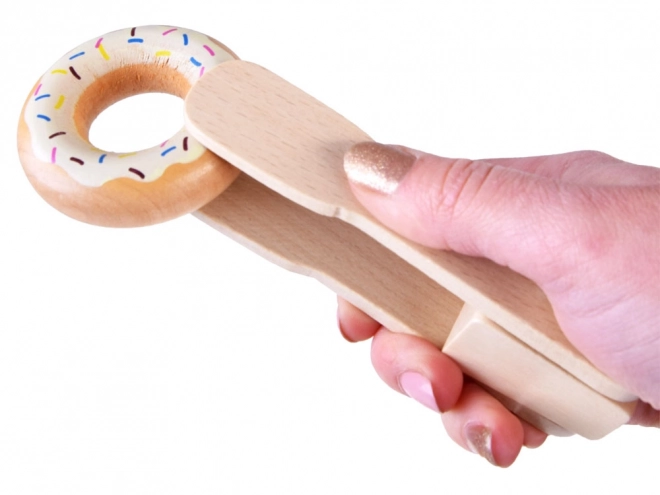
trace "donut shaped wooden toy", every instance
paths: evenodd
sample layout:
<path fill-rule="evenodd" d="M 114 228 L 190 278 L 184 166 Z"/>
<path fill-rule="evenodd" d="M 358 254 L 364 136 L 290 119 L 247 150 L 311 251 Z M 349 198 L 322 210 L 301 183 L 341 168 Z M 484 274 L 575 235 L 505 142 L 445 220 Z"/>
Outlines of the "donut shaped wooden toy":
<path fill-rule="evenodd" d="M 42 76 L 29 93 L 19 122 L 18 145 L 21 162 L 32 185 L 47 202 L 69 216 L 88 223 L 107 226 L 141 226 L 161 222 L 196 210 L 221 193 L 238 175 L 239 171 L 204 147 L 183 128 L 162 144 L 140 151 L 123 153 L 100 150 L 89 143 L 88 134 L 92 122 L 103 110 L 121 99 L 146 92 L 164 92 L 184 98 L 192 86 L 210 69 L 224 62 L 237 59 L 236 55 L 217 41 L 192 30 L 166 26 L 145 26 L 120 30 L 94 38 L 65 54 Z"/>

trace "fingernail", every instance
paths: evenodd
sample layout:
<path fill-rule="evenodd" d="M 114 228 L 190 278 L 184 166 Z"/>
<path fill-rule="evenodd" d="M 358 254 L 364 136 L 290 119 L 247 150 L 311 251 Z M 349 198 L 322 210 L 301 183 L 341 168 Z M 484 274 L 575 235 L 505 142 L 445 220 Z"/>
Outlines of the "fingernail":
<path fill-rule="evenodd" d="M 478 423 L 467 423 L 464 428 L 464 437 L 469 448 L 472 452 L 477 454 L 489 461 L 493 465 L 497 466 L 497 465 L 492 452 L 492 433 L 490 429 L 483 425 Z"/>
<path fill-rule="evenodd" d="M 344 167 L 350 181 L 382 193 L 391 194 L 396 190 L 399 184 L 414 164 L 416 157 L 403 149 L 373 142 L 363 142 L 353 146 L 344 156 Z"/>
<path fill-rule="evenodd" d="M 402 390 L 411 398 L 432 410 L 436 412 L 440 412 L 434 395 L 432 386 L 429 380 L 424 376 L 416 372 L 405 372 L 399 376 L 399 384 Z"/>

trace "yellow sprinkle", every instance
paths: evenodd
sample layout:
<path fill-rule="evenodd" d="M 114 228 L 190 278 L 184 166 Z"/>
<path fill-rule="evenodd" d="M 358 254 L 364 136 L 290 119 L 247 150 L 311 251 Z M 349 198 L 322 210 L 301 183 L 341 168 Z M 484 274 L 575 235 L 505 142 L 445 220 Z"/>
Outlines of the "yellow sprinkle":
<path fill-rule="evenodd" d="M 105 60 L 109 60 L 110 58 L 103 45 L 101 43 L 98 48 L 101 54 Z"/>
<path fill-rule="evenodd" d="M 166 50 L 156 51 L 156 57 L 166 56 L 170 56 L 171 54 L 171 52 Z"/>
<path fill-rule="evenodd" d="M 65 100 L 65 99 L 64 95 L 60 95 L 58 100 L 55 106 L 55 109 L 60 109 L 62 106 Z"/>
<path fill-rule="evenodd" d="M 118 157 L 121 159 L 132 156 L 137 154 L 137 152 L 132 152 L 130 153 L 120 154 Z"/>
<path fill-rule="evenodd" d="M 51 72 L 51 74 L 67 74 L 69 73 L 65 70 L 61 69 L 56 69 Z"/>

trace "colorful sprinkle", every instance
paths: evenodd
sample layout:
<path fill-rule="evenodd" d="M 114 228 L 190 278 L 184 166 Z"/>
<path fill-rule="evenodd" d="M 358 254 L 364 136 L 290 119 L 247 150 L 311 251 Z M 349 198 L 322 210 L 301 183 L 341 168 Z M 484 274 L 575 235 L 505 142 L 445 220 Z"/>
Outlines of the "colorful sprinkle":
<path fill-rule="evenodd" d="M 98 49 L 104 59 L 107 60 L 110 58 L 102 44 L 103 39 L 102 37 L 95 43 L 95 48 Z"/>
<path fill-rule="evenodd" d="M 160 146 L 161 148 L 165 146 L 169 140 L 164 141 L 163 144 L 162 142 Z"/>
<path fill-rule="evenodd" d="M 142 179 L 146 178 L 145 177 L 144 173 L 138 170 L 133 168 L 129 168 L 129 172 L 131 172 L 135 174 L 141 178 Z"/>
<path fill-rule="evenodd" d="M 222 47 L 209 38 L 181 28 L 163 26 L 156 30 L 133 27 L 92 40 L 76 49 L 70 51 L 56 63 L 34 87 L 32 99 L 27 102 L 26 121 L 40 141 L 39 146 L 45 162 L 63 166 L 72 176 L 96 184 L 102 182 L 107 174 L 145 181 L 162 172 L 171 162 L 193 160 L 203 151 L 199 143 L 186 133 L 162 143 L 160 148 L 154 149 L 150 153 L 133 152 L 118 154 L 96 148 L 91 144 L 77 141 L 74 122 L 60 122 L 66 112 L 73 111 L 73 105 L 88 84 L 101 74 L 110 70 L 121 57 L 134 58 L 139 64 L 146 56 L 153 63 L 164 63 L 173 57 L 178 60 L 176 70 L 195 80 L 195 71 L 200 76 L 217 64 L 217 57 L 224 54 Z M 118 160 L 130 157 L 117 171 L 108 171 Z M 158 38 L 158 31 L 163 36 L 171 35 L 168 44 Z M 162 158 L 154 162 L 148 159 L 157 152 Z M 56 88 L 61 83 L 69 85 L 71 90 Z M 69 76 L 74 76 L 78 82 L 74 85 Z"/>
<path fill-rule="evenodd" d="M 102 56 L 106 61 L 110 59 L 110 57 L 103 45 L 99 45 L 98 49 Z"/>

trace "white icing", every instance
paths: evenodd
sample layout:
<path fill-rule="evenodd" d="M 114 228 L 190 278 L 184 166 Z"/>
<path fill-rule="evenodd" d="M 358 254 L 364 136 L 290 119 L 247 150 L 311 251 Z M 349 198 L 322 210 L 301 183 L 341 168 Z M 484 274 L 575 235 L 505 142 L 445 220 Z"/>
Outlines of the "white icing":
<path fill-rule="evenodd" d="M 192 85 L 207 71 L 223 62 L 234 59 L 232 55 L 203 34 L 186 29 L 167 26 L 144 26 L 116 31 L 93 39 L 72 50 L 55 63 L 42 77 L 25 107 L 25 119 L 31 135 L 34 154 L 39 160 L 59 165 L 76 181 L 87 186 L 99 186 L 113 179 L 124 177 L 142 181 L 155 181 L 171 164 L 192 162 L 201 156 L 205 148 L 182 128 L 177 134 L 161 145 L 129 154 L 98 150 L 79 135 L 73 119 L 75 106 L 84 90 L 98 78 L 118 68 L 133 64 L 164 64 L 180 72 Z M 184 150 L 185 138 L 188 150 Z M 75 76 L 71 66 L 80 79 Z"/>

